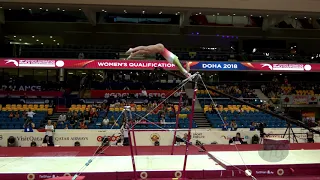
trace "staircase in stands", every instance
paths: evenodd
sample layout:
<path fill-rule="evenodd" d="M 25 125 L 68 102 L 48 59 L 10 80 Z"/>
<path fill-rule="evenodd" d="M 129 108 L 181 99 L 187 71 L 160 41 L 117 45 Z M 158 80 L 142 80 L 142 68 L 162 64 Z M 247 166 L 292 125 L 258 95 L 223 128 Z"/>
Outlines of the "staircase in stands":
<path fill-rule="evenodd" d="M 196 112 L 195 110 L 193 120 L 194 120 L 198 127 L 199 128 L 210 128 L 211 126 L 211 125 L 206 118 L 203 112 Z"/>
<path fill-rule="evenodd" d="M 57 122 L 59 117 L 61 113 L 59 112 L 55 112 L 49 117 L 51 121 L 56 122 Z"/>

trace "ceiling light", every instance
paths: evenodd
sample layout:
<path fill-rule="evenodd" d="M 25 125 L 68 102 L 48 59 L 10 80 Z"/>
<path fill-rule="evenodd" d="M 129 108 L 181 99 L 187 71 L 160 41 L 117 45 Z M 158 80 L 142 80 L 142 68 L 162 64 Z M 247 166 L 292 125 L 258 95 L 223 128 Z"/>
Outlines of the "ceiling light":
<path fill-rule="evenodd" d="M 64 9 L 61 11 L 66 11 Z"/>
<path fill-rule="evenodd" d="M 28 43 L 26 42 L 23 44 L 28 45 Z"/>
<path fill-rule="evenodd" d="M 127 13 L 126 9 L 125 11 L 124 9 L 124 13 Z"/>
<path fill-rule="evenodd" d="M 24 8 L 25 7 L 20 8 L 23 10 Z"/>
<path fill-rule="evenodd" d="M 80 11 L 83 9 L 79 8 L 79 12 Z"/>
<path fill-rule="evenodd" d="M 228 16 L 230 16 L 229 14 Z"/>
<path fill-rule="evenodd" d="M 260 16 L 259 16 L 260 18 L 262 17 Z"/>
<path fill-rule="evenodd" d="M 145 12 L 146 11 L 142 11 L 143 15 Z"/>
<path fill-rule="evenodd" d="M 308 17 L 303 17 L 306 19 Z"/>
<path fill-rule="evenodd" d="M 58 12 L 60 9 L 61 8 L 57 8 Z"/>
<path fill-rule="evenodd" d="M 254 16 L 252 14 L 249 16 Z"/>
<path fill-rule="evenodd" d="M 43 43 L 40 44 L 43 45 Z"/>
<path fill-rule="evenodd" d="M 28 9 L 30 11 L 33 9 Z"/>
<path fill-rule="evenodd" d="M 48 9 L 45 10 L 48 11 Z"/>
<path fill-rule="evenodd" d="M 35 36 L 32 36 L 33 39 Z"/>
<path fill-rule="evenodd" d="M 22 39 L 19 39 L 19 41 L 22 41 Z"/>
<path fill-rule="evenodd" d="M 176 13 L 180 14 L 180 12 L 178 12 Z"/>
<path fill-rule="evenodd" d="M 244 17 L 246 17 L 245 15 Z"/>
<path fill-rule="evenodd" d="M 12 37 L 16 38 L 16 36 L 14 36 Z"/>
<path fill-rule="evenodd" d="M 297 18 L 294 19 L 297 20 Z"/>
<path fill-rule="evenodd" d="M 53 38 L 51 35 L 50 38 Z"/>
<path fill-rule="evenodd" d="M 233 14 L 234 17 L 236 14 Z"/>
<path fill-rule="evenodd" d="M 11 9 L 8 10 L 11 11 Z"/>
<path fill-rule="evenodd" d="M 213 16 L 215 16 L 214 14 Z"/>
<path fill-rule="evenodd" d="M 41 10 L 42 10 L 42 7 L 38 8 Z"/>
<path fill-rule="evenodd" d="M 219 13 L 216 14 L 219 15 Z"/>
<path fill-rule="evenodd" d="M 178 15 L 177 12 L 176 15 Z M 198 15 L 197 13 L 196 15 Z"/>
<path fill-rule="evenodd" d="M 201 12 L 198 13 L 201 15 Z"/>
<path fill-rule="evenodd" d="M 60 45 L 58 42 L 57 45 Z"/>
<path fill-rule="evenodd" d="M 162 11 L 160 11 L 159 14 L 162 14 Z"/>
<path fill-rule="evenodd" d="M 2 5 L 0 8 L 1 9 L 2 9 Z"/>
<path fill-rule="evenodd" d="M 269 17 L 269 15 L 266 16 Z"/>
<path fill-rule="evenodd" d="M 55 42 L 57 40 L 52 40 Z"/>
<path fill-rule="evenodd" d="M 104 8 L 103 10 L 102 8 L 102 12 L 105 12 Z"/>
<path fill-rule="evenodd" d="M 40 40 L 36 39 L 37 42 Z"/>
<path fill-rule="evenodd" d="M 175 15 L 178 15 L 178 13 L 175 13 Z M 196 15 L 198 15 L 197 13 Z"/>

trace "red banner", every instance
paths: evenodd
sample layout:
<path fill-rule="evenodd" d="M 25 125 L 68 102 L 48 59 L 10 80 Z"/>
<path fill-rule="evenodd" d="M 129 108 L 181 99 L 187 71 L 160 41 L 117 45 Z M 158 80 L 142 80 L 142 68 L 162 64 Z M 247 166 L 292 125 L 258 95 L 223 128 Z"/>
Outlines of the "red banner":
<path fill-rule="evenodd" d="M 59 91 L 0 91 L 0 95 L 5 96 L 24 96 L 28 98 L 28 97 L 33 96 L 50 97 L 61 97 L 63 96 L 63 92 Z"/>
<path fill-rule="evenodd" d="M 42 59 L 0 59 L 0 68 L 14 68 L 18 67 L 25 68 L 55 68 L 78 69 L 127 69 L 148 70 L 152 70 L 156 68 L 171 69 L 176 70 L 175 65 L 171 64 L 166 61 L 146 60 L 105 60 L 71 59 L 62 60 Z"/>
<path fill-rule="evenodd" d="M 145 93 L 140 90 L 91 90 L 91 98 L 107 98 L 111 96 L 118 97 L 122 97 L 130 95 L 141 96 L 155 97 L 159 97 L 164 98 L 169 96 L 173 94 L 175 97 L 179 96 L 179 92 L 176 92 L 175 94 L 174 91 L 170 90 L 147 90 L 146 93 Z"/>
<path fill-rule="evenodd" d="M 174 65 L 163 60 L 109 60 L 71 59 L 62 59 L 58 60 L 52 59 L 0 59 L 0 68 L 54 68 L 77 69 L 117 69 L 140 70 L 153 70 L 156 68 L 162 68 L 168 70 L 178 70 Z M 293 72 L 320 72 L 320 64 L 316 64 L 310 63 L 311 64 L 285 63 L 274 63 L 252 62 L 226 62 L 192 61 L 183 61 L 182 64 L 189 63 L 191 71 L 255 71 L 262 72 L 260 71 Z"/>

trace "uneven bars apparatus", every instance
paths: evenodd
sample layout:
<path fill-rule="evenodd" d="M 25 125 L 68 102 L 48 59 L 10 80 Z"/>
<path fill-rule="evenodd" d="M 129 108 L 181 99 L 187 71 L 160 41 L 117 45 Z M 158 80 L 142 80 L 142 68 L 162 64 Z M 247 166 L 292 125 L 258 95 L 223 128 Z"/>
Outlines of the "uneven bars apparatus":
<path fill-rule="evenodd" d="M 189 122 L 188 133 L 184 158 L 183 171 L 182 176 L 186 178 L 186 167 L 188 154 L 189 146 L 191 138 L 191 131 L 194 113 L 195 105 L 197 90 L 198 90 L 197 83 L 198 79 L 201 75 L 197 72 L 181 82 L 188 81 L 192 82 L 194 78 L 197 78 L 194 85 L 191 109 L 191 113 L 189 116 Z M 136 180 L 137 178 L 136 168 L 134 155 L 137 155 L 137 149 L 136 140 L 134 132 L 135 131 L 134 126 L 129 126 L 128 133 L 129 143 L 131 155 L 132 163 L 134 174 L 134 179 Z M 180 92 L 179 105 L 178 110 L 179 114 L 176 113 L 176 124 L 174 132 L 173 142 L 171 151 L 171 155 L 173 155 L 174 145 L 176 137 L 176 132 L 178 128 L 179 116 L 181 110 L 182 98 L 182 87 L 184 86 L 181 86 Z M 131 141 L 131 130 L 132 132 L 133 139 Z M 159 104 L 160 105 L 164 103 L 164 101 Z M 133 140 L 134 144 L 133 146 L 132 142 Z M 130 113 L 132 112 L 129 109 Z M 132 115 L 129 117 L 132 118 Z"/>
<path fill-rule="evenodd" d="M 207 89 L 212 91 L 223 96 L 233 100 L 249 106 L 265 113 L 273 116 L 286 121 L 290 123 L 306 129 L 310 131 L 320 135 L 320 131 L 315 129 L 311 128 L 307 125 L 301 121 L 293 119 L 280 115 L 268 110 L 256 106 L 252 104 L 237 98 L 230 95 L 217 90 L 209 86 Z M 185 76 L 179 75 L 170 71 L 165 70 L 162 68 L 156 68 L 159 70 L 167 73 L 175 77 L 182 78 Z M 202 84 L 198 84 L 203 87 L 205 86 Z M 192 81 L 191 81 L 190 82 L 194 84 L 196 83 Z"/>

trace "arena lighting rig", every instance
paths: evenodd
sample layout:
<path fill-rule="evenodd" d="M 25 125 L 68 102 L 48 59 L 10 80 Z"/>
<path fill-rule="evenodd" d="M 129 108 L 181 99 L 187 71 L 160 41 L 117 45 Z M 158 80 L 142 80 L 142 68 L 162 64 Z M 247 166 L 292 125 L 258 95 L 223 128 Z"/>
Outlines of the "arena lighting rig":
<path fill-rule="evenodd" d="M 288 125 L 289 124 L 293 124 L 305 129 L 309 130 L 309 131 L 320 135 L 320 131 L 312 128 L 310 127 L 306 124 L 301 121 L 293 119 L 277 114 L 273 112 L 259 107 L 247 102 L 232 96 L 223 92 L 217 90 L 209 86 L 205 87 L 202 83 L 198 83 L 198 86 L 200 86 L 208 89 L 225 97 L 229 98 L 233 100 L 249 106 L 263 112 L 278 118 L 286 121 Z M 183 80 L 185 77 L 183 75 L 177 74 L 173 72 L 165 70 L 162 68 L 157 68 L 154 70 L 159 70 L 167 73 L 178 78 L 182 78 Z M 190 81 L 190 83 L 195 84 L 195 82 L 194 81 Z M 203 82 L 206 84 L 207 84 L 207 82 Z"/>

